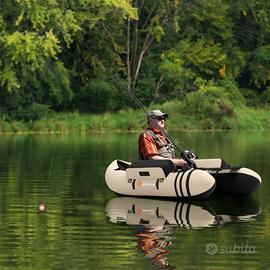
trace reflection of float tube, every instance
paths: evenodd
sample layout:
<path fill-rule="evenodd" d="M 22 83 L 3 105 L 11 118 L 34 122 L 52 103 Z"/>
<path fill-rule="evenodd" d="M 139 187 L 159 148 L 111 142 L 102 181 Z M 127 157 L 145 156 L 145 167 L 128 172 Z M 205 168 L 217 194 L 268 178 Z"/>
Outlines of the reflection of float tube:
<path fill-rule="evenodd" d="M 218 224 L 223 224 L 229 222 L 249 222 L 256 219 L 254 218 L 259 215 L 260 215 L 261 211 L 260 209 L 257 213 L 246 215 L 241 215 L 237 216 L 233 215 L 218 215 Z"/>
<path fill-rule="evenodd" d="M 105 210 L 107 215 L 112 223 L 125 223 L 131 225 L 160 226 L 167 225 L 178 226 L 188 228 L 199 228 L 208 227 L 216 225 L 221 225 L 228 222 L 240 222 L 251 221 L 262 212 L 256 201 L 251 198 L 247 198 L 243 200 L 233 200 L 233 198 L 225 205 L 219 201 L 214 200 L 211 204 L 200 203 L 202 206 L 198 205 L 176 201 L 169 201 L 129 197 L 117 197 L 108 202 Z M 217 202 L 219 204 L 212 208 Z"/>
<path fill-rule="evenodd" d="M 201 207 L 193 204 L 174 201 L 166 201 L 147 199 L 143 199 L 131 197 L 118 197 L 109 201 L 106 207 L 106 212 L 109 217 L 111 222 L 116 223 L 121 223 L 123 222 L 130 225 L 153 225 L 157 226 L 170 225 L 192 228 L 200 228 L 212 226 L 217 223 L 216 222 L 215 216 L 208 211 Z"/>

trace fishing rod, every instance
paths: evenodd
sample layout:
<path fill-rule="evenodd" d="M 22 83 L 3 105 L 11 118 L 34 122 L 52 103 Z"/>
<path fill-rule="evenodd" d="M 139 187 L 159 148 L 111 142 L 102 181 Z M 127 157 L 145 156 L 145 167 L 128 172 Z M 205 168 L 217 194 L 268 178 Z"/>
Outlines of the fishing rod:
<path fill-rule="evenodd" d="M 161 127 L 158 125 L 158 121 L 153 115 L 149 114 L 148 110 L 147 109 L 144 105 L 134 94 L 131 90 L 127 82 L 119 77 L 110 67 L 106 65 L 100 57 L 96 54 L 94 50 L 88 47 L 86 43 L 83 40 L 82 43 L 86 49 L 90 52 L 92 56 L 96 58 L 100 65 L 103 66 L 106 71 L 111 74 L 113 78 L 117 81 L 124 87 L 128 94 L 135 102 L 145 113 L 148 117 L 149 117 L 154 120 L 155 125 Z M 185 150 L 180 146 L 177 145 L 174 140 L 165 129 L 166 128 L 161 128 L 161 129 L 163 133 L 172 143 L 175 147 L 180 153 L 180 156 L 187 162 L 189 166 L 195 168 L 196 166 L 195 162 L 192 160 L 197 157 L 196 156 L 191 150 Z"/>

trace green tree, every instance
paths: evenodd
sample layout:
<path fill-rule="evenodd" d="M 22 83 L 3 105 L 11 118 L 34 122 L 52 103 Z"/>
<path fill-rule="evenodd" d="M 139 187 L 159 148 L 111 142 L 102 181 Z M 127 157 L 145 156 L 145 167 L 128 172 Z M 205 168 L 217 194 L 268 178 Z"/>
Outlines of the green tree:
<path fill-rule="evenodd" d="M 66 110 L 78 110 L 88 112 L 96 112 L 113 111 L 131 104 L 127 101 L 128 95 L 124 94 L 125 89 L 111 77 L 99 60 L 93 55 L 93 51 L 101 58 L 103 63 L 117 76 L 126 81 L 128 86 L 145 105 L 172 99 L 185 99 L 187 93 L 198 91 L 203 95 L 207 95 L 207 91 L 200 91 L 203 86 L 212 84 L 223 91 L 226 87 L 239 88 L 246 98 L 258 97 L 252 105 L 259 104 L 263 100 L 257 96 L 264 93 L 269 86 L 270 54 L 270 1 L 252 0 L 192 0 L 188 1 L 180 0 L 74 0 L 70 1 L 50 0 L 2 0 L 0 10 L 0 113 L 15 118 L 33 119 L 52 111 L 62 111 L 65 103 Z"/>
<path fill-rule="evenodd" d="M 10 100 L 16 95 L 21 97 L 20 103 L 26 106 L 34 102 L 39 103 L 44 103 L 55 109 L 62 107 L 65 99 L 71 99 L 73 95 L 73 91 L 71 88 L 73 78 L 73 74 L 70 70 L 69 64 L 66 60 L 66 52 L 73 53 L 71 46 L 77 41 L 83 40 L 84 34 L 89 28 L 93 29 L 97 24 L 111 14 L 115 13 L 124 18 L 129 17 L 136 18 L 136 10 L 132 8 L 128 1 L 106 0 L 108 1 L 66 1 L 52 0 L 48 1 L 34 0 L 14 0 L 12 1 L 2 1 L 0 13 L 0 29 L 1 33 L 0 42 L 0 51 L 1 55 L 0 68 L 0 85 L 3 90 L 9 92 Z M 7 109 L 13 107 L 9 102 L 5 102 Z M 31 102 L 23 102 L 24 96 L 28 96 L 27 100 L 31 100 Z M 17 91 L 24 93 L 17 95 Z M 87 29 L 84 25 L 89 25 Z M 87 51 L 86 47 L 83 51 Z"/>
<path fill-rule="evenodd" d="M 155 1 L 133 0 L 133 4 L 138 10 L 139 20 L 134 20 L 128 19 L 127 23 L 126 56 L 126 60 L 128 84 L 131 91 L 135 91 L 136 86 L 138 81 L 143 59 L 146 53 L 155 42 L 160 44 L 169 28 L 175 26 L 174 22 L 178 12 L 181 2 L 168 0 Z M 159 51 L 155 51 L 157 55 Z M 159 80 L 162 80 L 162 76 Z"/>

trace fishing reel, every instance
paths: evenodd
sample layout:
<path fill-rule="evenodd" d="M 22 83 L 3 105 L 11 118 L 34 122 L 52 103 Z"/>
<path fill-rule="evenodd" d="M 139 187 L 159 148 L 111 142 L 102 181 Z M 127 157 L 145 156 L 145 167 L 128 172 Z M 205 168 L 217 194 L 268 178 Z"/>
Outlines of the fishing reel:
<path fill-rule="evenodd" d="M 199 157 L 197 156 L 196 155 L 193 151 L 192 149 L 188 150 L 184 150 L 184 154 L 189 158 L 191 159 L 195 159 Z"/>
<path fill-rule="evenodd" d="M 185 150 L 181 153 L 181 157 L 186 161 L 188 166 L 191 168 L 196 168 L 196 162 L 195 164 L 194 159 L 198 158 L 197 157 L 193 152 L 192 150 Z"/>

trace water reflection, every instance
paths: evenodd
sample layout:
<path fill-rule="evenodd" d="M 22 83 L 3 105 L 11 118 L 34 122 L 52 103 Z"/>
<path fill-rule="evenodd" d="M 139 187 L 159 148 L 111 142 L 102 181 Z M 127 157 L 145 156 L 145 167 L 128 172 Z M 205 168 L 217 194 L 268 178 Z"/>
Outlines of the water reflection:
<path fill-rule="evenodd" d="M 161 200 L 140 198 L 128 197 L 117 197 L 108 202 L 105 210 L 112 223 L 125 223 L 129 225 L 158 226 L 162 226 L 169 225 L 179 227 L 196 229 L 217 226 L 219 226 L 227 222 L 244 221 L 250 221 L 260 214 L 260 208 L 257 202 L 251 198 L 243 198 L 238 200 L 228 197 L 230 204 L 226 203 L 226 206 L 217 201 L 188 202 Z"/>
<path fill-rule="evenodd" d="M 156 270 L 163 270 L 176 269 L 169 262 L 167 256 L 169 252 L 167 247 L 171 246 L 174 232 L 177 228 L 194 229 L 198 229 L 221 226 L 230 222 L 245 222 L 254 220 L 261 212 L 259 204 L 252 198 L 248 197 L 237 199 L 229 197 L 221 198 L 228 203 L 223 203 L 219 197 L 211 201 L 188 202 L 161 200 L 129 197 L 117 197 L 109 201 L 106 206 L 105 212 L 109 218 L 110 222 L 118 224 L 127 224 L 134 230 L 134 234 L 137 238 L 137 247 L 144 254 L 145 258 L 151 261 L 152 267 Z"/>
<path fill-rule="evenodd" d="M 55 135 L 0 136 L 0 269 L 10 270 L 17 269 L 82 269 L 134 270 L 149 269 L 149 264 L 165 269 L 170 264 L 179 269 L 236 269 L 240 263 L 242 269 L 267 269 L 270 245 L 270 210 L 269 203 L 270 191 L 269 172 L 270 154 L 269 131 L 263 132 L 256 131 L 237 134 L 227 133 L 175 133 L 175 138 L 179 138 L 183 144 L 196 150 L 202 158 L 220 156 L 236 165 L 240 164 L 258 171 L 265 180 L 263 184 L 252 196 L 255 200 L 251 198 L 241 200 L 213 195 L 203 202 L 182 203 L 163 201 L 169 210 L 164 210 L 156 201 L 148 210 L 143 203 L 141 209 L 143 216 L 140 225 L 132 222 L 133 212 L 140 213 L 136 198 L 131 198 L 133 207 L 128 206 L 124 198 L 120 198 L 120 205 L 110 209 L 110 217 L 123 224 L 108 223 L 109 218 L 104 215 L 104 206 L 114 194 L 108 189 L 104 180 L 104 170 L 113 159 L 120 157 L 125 160 L 131 160 L 136 158 L 137 133 L 121 134 L 60 134 L 46 202 L 47 211 L 42 215 L 37 211 L 37 207 L 44 195 L 44 191 L 56 139 Z M 205 248 L 208 243 L 214 243 L 220 246 L 233 247 L 235 243 L 240 246 L 248 240 L 249 245 L 256 246 L 256 253 L 251 256 L 236 254 L 219 254 L 212 256 L 206 254 Z M 148 250 L 144 238 L 152 238 L 152 250 L 150 243 Z M 257 201 L 262 205 L 262 213 L 258 218 L 260 207 Z M 128 214 L 129 225 L 125 224 Z M 147 212 L 152 214 L 150 221 Z M 125 213 L 119 216 L 119 210 Z M 169 211 L 171 220 L 167 215 Z"/>
<path fill-rule="evenodd" d="M 147 226 L 141 225 L 143 226 L 132 226 L 136 232 L 135 234 L 138 238 L 138 249 L 143 252 L 145 258 L 150 260 L 154 269 L 169 269 L 175 269 L 175 267 L 171 266 L 168 260 L 167 255 L 169 252 L 167 248 L 171 245 L 171 241 L 172 237 L 173 227 L 169 225 L 161 226 Z"/>

